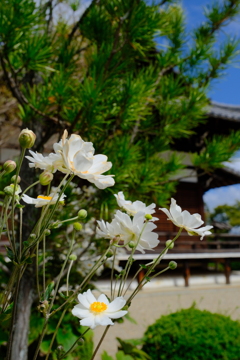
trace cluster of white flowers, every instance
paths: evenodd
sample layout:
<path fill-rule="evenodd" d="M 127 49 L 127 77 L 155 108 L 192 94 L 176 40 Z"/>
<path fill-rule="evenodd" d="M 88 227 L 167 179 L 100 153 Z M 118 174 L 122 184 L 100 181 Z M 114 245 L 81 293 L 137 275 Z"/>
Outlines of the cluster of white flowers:
<path fill-rule="evenodd" d="M 73 134 L 67 140 L 68 132 L 65 130 L 61 140 L 53 145 L 54 152 L 45 157 L 41 154 L 30 151 L 31 156 L 26 156 L 30 162 L 29 166 L 41 169 L 52 174 L 58 170 L 66 174 L 74 174 L 83 179 L 86 179 L 100 189 L 104 189 L 114 185 L 113 175 L 101 175 L 110 169 L 112 165 L 107 159 L 106 155 L 94 155 L 94 148 L 92 142 L 84 142 L 80 136 Z M 109 239 L 112 246 L 117 246 L 117 249 L 123 250 L 121 246 L 125 247 L 128 251 L 137 250 L 143 253 L 147 250 L 152 250 L 159 244 L 158 235 L 154 230 L 158 227 L 153 223 L 159 219 L 151 215 L 155 213 L 156 204 L 147 205 L 140 201 L 133 202 L 125 199 L 123 192 L 114 195 L 119 206 L 123 211 L 116 211 L 111 223 L 101 220 L 96 222 L 99 224 L 96 230 L 98 237 L 102 238 Z M 88 326 L 93 329 L 98 325 L 114 325 L 113 319 L 118 319 L 126 314 L 128 310 L 122 310 L 127 301 L 122 297 L 117 297 L 111 303 L 103 293 L 96 299 L 90 290 L 86 290 L 88 291 L 78 295 L 79 304 L 73 307 L 72 314 L 81 319 L 80 324 L 84 326 Z M 177 205 L 175 200 L 171 199 L 170 209 L 160 208 L 175 225 L 181 229 L 185 229 L 189 235 L 198 235 L 202 238 L 210 233 L 211 226 L 200 227 L 203 223 L 200 214 L 195 214 L 191 215 L 188 211 L 182 211 L 181 207 Z M 35 207 L 41 207 L 48 204 L 55 204 L 59 197 L 58 188 L 47 196 L 40 195 L 35 199 L 25 194 L 21 197 L 26 203 L 35 205 Z M 95 263 L 92 259 L 84 259 L 81 268 L 82 274 L 87 274 L 93 267 Z M 90 241 L 93 234 L 94 222 L 89 226 L 85 225 L 85 233 L 86 237 L 83 246 Z M 89 196 L 94 193 L 95 189 L 88 188 Z M 58 201 L 63 201 L 65 196 L 63 193 Z M 118 264 L 110 264 L 113 266 L 121 270 Z M 48 181 L 47 174 L 43 181 Z M 92 249 L 87 245 L 90 254 Z"/>
<path fill-rule="evenodd" d="M 155 203 L 147 207 L 144 203 L 137 201 L 133 203 L 130 201 L 126 200 L 122 192 L 120 192 L 115 196 L 118 203 L 128 214 L 122 212 L 118 210 L 115 215 L 111 223 L 105 222 L 103 220 L 97 221 L 98 223 L 97 233 L 99 237 L 109 239 L 114 243 L 122 242 L 129 251 L 132 247 L 143 253 L 147 250 L 151 250 L 157 246 L 159 242 L 157 233 L 152 231 L 157 227 L 152 221 L 159 219 L 151 217 L 151 221 L 146 220 L 146 215 L 155 212 Z"/>
<path fill-rule="evenodd" d="M 102 175 L 102 173 L 106 172 L 112 167 L 112 163 L 107 161 L 107 156 L 101 154 L 97 155 L 94 155 L 95 150 L 91 142 L 84 142 L 79 135 L 73 134 L 67 140 L 68 132 L 65 130 L 61 140 L 53 145 L 55 153 L 52 153 L 45 157 L 42 154 L 36 153 L 30 150 L 29 151 L 32 156 L 25 156 L 31 162 L 28 166 L 42 169 L 54 173 L 58 170 L 64 173 L 72 173 L 83 179 L 85 179 L 92 183 L 100 189 L 104 189 L 107 187 L 114 185 L 113 175 Z"/>

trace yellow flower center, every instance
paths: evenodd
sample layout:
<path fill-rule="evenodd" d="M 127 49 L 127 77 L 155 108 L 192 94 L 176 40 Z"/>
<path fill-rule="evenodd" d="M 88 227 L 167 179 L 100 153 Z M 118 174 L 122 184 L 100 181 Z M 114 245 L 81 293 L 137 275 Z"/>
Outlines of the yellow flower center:
<path fill-rule="evenodd" d="M 92 312 L 96 312 L 99 313 L 105 311 L 107 309 L 107 305 L 105 303 L 101 302 L 94 302 L 90 305 L 90 309 Z"/>
<path fill-rule="evenodd" d="M 37 196 L 37 198 L 45 200 L 50 200 L 53 198 L 49 196 L 38 195 L 40 196 Z"/>

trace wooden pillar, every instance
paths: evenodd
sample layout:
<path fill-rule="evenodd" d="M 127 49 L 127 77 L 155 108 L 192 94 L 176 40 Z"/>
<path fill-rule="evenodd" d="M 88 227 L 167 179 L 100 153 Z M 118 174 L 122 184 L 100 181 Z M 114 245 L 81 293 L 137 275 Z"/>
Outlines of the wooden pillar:
<path fill-rule="evenodd" d="M 184 274 L 185 286 L 187 287 L 189 286 L 190 270 L 188 262 L 184 262 Z"/>
<path fill-rule="evenodd" d="M 224 265 L 225 274 L 226 280 L 226 284 L 230 284 L 230 278 L 231 268 L 229 264 L 229 260 L 227 259 L 226 258 Z"/>

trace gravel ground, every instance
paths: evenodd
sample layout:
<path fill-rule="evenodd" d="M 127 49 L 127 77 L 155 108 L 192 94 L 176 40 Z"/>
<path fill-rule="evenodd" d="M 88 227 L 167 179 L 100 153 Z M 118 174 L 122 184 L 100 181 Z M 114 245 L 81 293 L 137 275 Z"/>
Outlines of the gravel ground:
<path fill-rule="evenodd" d="M 140 338 L 146 330 L 147 326 L 151 324 L 162 315 L 166 315 L 181 309 L 190 307 L 195 301 L 197 308 L 211 311 L 230 316 L 233 320 L 240 319 L 240 283 L 236 283 L 231 285 L 214 284 L 208 285 L 193 285 L 189 288 L 167 287 L 164 288 L 154 287 L 142 290 L 133 301 L 130 310 L 130 316 L 136 320 L 138 324 L 134 324 L 126 320 L 121 324 L 116 324 L 110 328 L 94 360 L 101 360 L 101 355 L 105 349 L 116 360 L 115 356 L 118 344 L 115 337 L 119 337 L 123 339 Z M 99 326 L 94 331 L 94 342 L 97 344 L 105 328 Z"/>

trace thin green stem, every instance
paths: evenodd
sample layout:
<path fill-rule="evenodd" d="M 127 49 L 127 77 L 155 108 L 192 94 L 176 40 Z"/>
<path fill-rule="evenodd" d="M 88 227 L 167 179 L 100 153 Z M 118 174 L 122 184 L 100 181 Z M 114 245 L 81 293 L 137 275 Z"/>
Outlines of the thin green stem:
<path fill-rule="evenodd" d="M 105 330 L 95 350 L 91 359 L 92 360 L 94 360 L 95 357 L 105 337 L 107 333 L 110 326 L 111 325 L 108 325 Z"/>
<path fill-rule="evenodd" d="M 43 240 L 43 292 L 45 292 L 46 284 L 46 268 L 45 264 L 46 258 L 46 238 L 44 235 Z"/>
<path fill-rule="evenodd" d="M 40 292 L 39 277 L 38 265 L 39 251 L 39 243 L 37 243 L 36 250 L 36 283 L 37 289 L 38 299 L 40 299 Z"/>
<path fill-rule="evenodd" d="M 114 266 L 116 255 L 116 247 L 114 250 L 113 256 L 113 260 L 111 272 L 111 300 L 113 300 L 113 294 L 114 296 L 113 291 L 113 280 L 114 270 Z"/>
<path fill-rule="evenodd" d="M 67 273 L 66 281 L 67 291 L 67 296 L 69 296 L 69 277 L 70 273 L 74 260 L 71 260 Z"/>
<path fill-rule="evenodd" d="M 143 278 L 138 284 L 137 288 L 134 291 L 130 296 L 127 301 L 126 304 L 129 304 L 141 288 L 142 288 L 144 280 L 145 280 L 154 269 L 160 262 L 163 256 L 175 241 L 177 240 L 181 233 L 183 229 L 184 228 L 180 228 L 176 236 L 175 237 L 162 251 L 152 264 L 150 263 L 151 264 Z"/>
<path fill-rule="evenodd" d="M 43 329 L 40 337 L 38 343 L 37 347 L 35 351 L 35 353 L 33 359 L 34 360 L 36 360 L 38 355 L 39 350 L 43 339 L 45 335 L 47 329 L 48 321 L 49 320 L 46 316 L 45 321 L 43 327 Z"/>
<path fill-rule="evenodd" d="M 18 256 L 16 252 L 16 245 L 14 229 L 15 228 L 14 217 L 14 213 L 15 197 L 15 193 L 17 185 L 17 181 L 20 171 L 21 166 L 23 161 L 26 149 L 22 149 L 18 166 L 17 165 L 16 175 L 14 183 L 14 186 L 12 200 L 12 210 L 11 214 L 12 230 L 12 239 L 13 251 L 16 258 L 18 258 Z"/>
<path fill-rule="evenodd" d="M 21 200 L 24 194 L 30 189 L 36 185 L 40 183 L 39 179 L 38 181 L 35 182 L 28 187 L 24 190 L 20 197 L 20 201 Z"/>
<path fill-rule="evenodd" d="M 90 329 L 89 327 L 83 334 L 82 333 L 80 337 L 78 337 L 78 338 L 66 353 L 65 353 L 58 359 L 61 360 L 59 359 L 63 359 L 70 353 L 71 353 L 79 341 L 79 340 L 83 338 L 83 337 Z"/>
<path fill-rule="evenodd" d="M 22 234 L 23 218 L 23 209 L 21 208 L 19 209 L 20 213 L 20 221 L 19 236 L 19 258 L 21 258 L 22 248 Z"/>
<path fill-rule="evenodd" d="M 10 360 L 11 356 L 12 344 L 14 331 L 15 325 L 16 316 L 17 310 L 17 303 L 19 290 L 21 275 L 20 267 L 17 276 L 17 281 L 14 294 L 14 303 L 12 315 L 11 324 L 11 329 L 9 338 L 8 342 L 7 351 L 6 360 Z"/>
<path fill-rule="evenodd" d="M 99 259 L 92 269 L 82 282 L 73 293 L 65 302 L 52 312 L 49 316 L 51 316 L 55 313 L 62 309 L 68 302 L 72 300 L 75 296 L 91 278 L 100 265 L 102 265 L 102 260 L 104 259 L 110 248 L 110 246 L 105 252 Z"/>
<path fill-rule="evenodd" d="M 51 342 L 49 346 L 47 354 L 45 360 L 48 360 L 51 350 L 52 347 L 56 336 L 59 328 L 61 324 L 67 310 L 67 306 L 63 311 L 57 325 L 53 335 L 52 338 Z"/>

